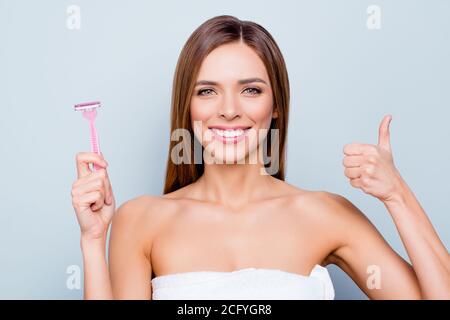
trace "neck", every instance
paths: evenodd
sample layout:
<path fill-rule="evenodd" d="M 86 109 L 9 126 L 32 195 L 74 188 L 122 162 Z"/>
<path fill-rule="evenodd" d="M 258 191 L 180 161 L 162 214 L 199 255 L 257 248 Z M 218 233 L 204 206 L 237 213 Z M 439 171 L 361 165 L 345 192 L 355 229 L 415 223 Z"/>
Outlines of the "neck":
<path fill-rule="evenodd" d="M 217 202 L 231 208 L 237 208 L 249 202 L 259 199 L 268 193 L 273 182 L 273 178 L 269 175 L 264 175 L 260 172 L 265 168 L 260 164 L 205 164 L 204 173 L 196 183 L 198 185 L 205 200 L 213 202 Z"/>

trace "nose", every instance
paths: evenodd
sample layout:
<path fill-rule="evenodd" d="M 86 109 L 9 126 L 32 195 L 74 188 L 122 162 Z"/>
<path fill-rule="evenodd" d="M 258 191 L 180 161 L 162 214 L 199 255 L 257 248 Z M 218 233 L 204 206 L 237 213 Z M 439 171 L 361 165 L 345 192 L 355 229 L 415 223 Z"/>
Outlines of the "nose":
<path fill-rule="evenodd" d="M 241 116 L 242 112 L 239 103 L 238 99 L 236 99 L 230 94 L 231 95 L 224 96 L 223 102 L 221 104 L 219 110 L 219 116 L 227 120 L 233 120 L 233 119 Z"/>

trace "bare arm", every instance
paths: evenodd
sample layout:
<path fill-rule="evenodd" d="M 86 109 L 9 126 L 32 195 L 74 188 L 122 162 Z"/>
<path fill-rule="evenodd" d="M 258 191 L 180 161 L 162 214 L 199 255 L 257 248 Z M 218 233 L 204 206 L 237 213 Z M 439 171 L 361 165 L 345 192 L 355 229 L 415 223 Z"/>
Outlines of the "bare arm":
<path fill-rule="evenodd" d="M 412 228 L 404 234 L 400 234 L 412 262 L 412 266 L 398 255 L 389 245 L 378 231 L 359 209 L 344 197 L 332 193 L 332 198 L 327 200 L 335 218 L 331 222 L 334 232 L 339 238 L 341 245 L 333 253 L 328 260 L 343 269 L 366 294 L 370 299 L 421 299 L 425 298 L 446 299 L 450 298 L 449 274 L 441 260 L 435 252 L 439 250 L 438 246 L 433 245 L 423 238 L 423 232 L 417 230 L 424 229 L 422 225 Z M 421 276 L 416 270 L 417 264 L 425 270 Z M 399 230 L 409 228 L 408 223 L 398 226 Z M 437 267 L 438 273 L 433 269 Z M 448 261 L 445 266 L 448 268 Z"/>
<path fill-rule="evenodd" d="M 115 210 L 115 201 L 111 186 L 106 169 L 107 164 L 103 158 L 95 153 L 87 152 L 89 153 L 77 153 L 76 160 L 78 179 L 73 183 L 71 192 L 72 198 L 72 202 L 80 228 L 81 234 L 81 247 L 83 256 L 84 284 L 84 299 L 112 299 L 112 293 L 105 255 L 106 238 L 108 227 Z M 89 163 L 95 163 L 103 168 L 93 172 L 89 167 Z"/>
<path fill-rule="evenodd" d="M 116 212 L 112 220 L 109 248 L 109 269 L 106 259 L 105 252 L 106 236 L 98 239 L 82 238 L 81 242 L 84 264 L 84 299 L 151 299 L 151 275 L 152 271 L 147 244 L 145 237 L 152 230 L 145 230 L 145 211 L 139 198 L 124 203 Z"/>
<path fill-rule="evenodd" d="M 333 233 L 340 244 L 336 250 L 328 257 L 328 262 L 335 264 L 348 274 L 365 294 L 371 299 L 421 299 L 420 288 L 413 268 L 392 249 L 375 227 L 360 210 L 344 197 L 333 194 L 326 201 L 332 217 L 329 221 Z"/>
<path fill-rule="evenodd" d="M 151 240 L 153 231 L 152 224 L 148 223 L 148 213 L 145 205 L 146 201 L 138 198 L 122 205 L 115 214 L 112 223 L 109 251 L 109 262 L 112 290 L 115 299 L 151 299 L 151 279 L 152 269 L 150 257 L 151 249 Z"/>
<path fill-rule="evenodd" d="M 109 273 L 105 255 L 105 249 L 106 239 L 89 239 L 81 238 L 81 245 L 83 256 L 84 284 L 84 299 L 90 300 L 93 299 L 101 299 L 108 300 L 113 299 L 113 295 L 111 286 Z"/>
<path fill-rule="evenodd" d="M 369 296 L 375 298 L 398 298 L 450 299 L 450 257 L 445 247 L 439 238 L 431 223 L 416 198 L 401 176 L 394 164 L 390 140 L 389 123 L 393 117 L 385 115 L 379 129 L 379 141 L 377 145 L 355 143 L 344 146 L 345 156 L 343 162 L 345 173 L 353 187 L 358 188 L 382 201 L 390 213 L 413 266 L 408 264 L 396 254 L 392 250 L 377 231 L 356 207 L 344 198 L 334 195 L 337 204 L 333 208 L 343 217 L 347 220 L 351 227 L 346 228 L 341 226 L 340 234 L 342 234 L 343 244 L 334 254 L 337 264 L 348 270 L 350 275 Z M 372 264 L 378 266 L 382 277 L 382 288 L 378 290 L 368 290 L 363 280 L 365 275 L 363 270 Z"/>
<path fill-rule="evenodd" d="M 390 214 L 395 224 L 410 259 L 418 280 L 421 290 L 423 299 L 450 299 L 450 257 L 444 245 L 432 225 L 425 212 L 411 190 L 403 180 L 401 180 L 402 191 L 399 194 L 400 197 L 384 203 Z"/>

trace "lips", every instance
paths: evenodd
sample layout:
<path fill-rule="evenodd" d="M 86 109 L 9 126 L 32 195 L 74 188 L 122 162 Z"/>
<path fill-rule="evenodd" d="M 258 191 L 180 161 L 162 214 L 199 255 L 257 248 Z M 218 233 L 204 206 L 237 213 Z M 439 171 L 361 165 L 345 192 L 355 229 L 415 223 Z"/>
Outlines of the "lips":
<path fill-rule="evenodd" d="M 209 129 L 213 132 L 213 136 L 215 139 L 224 143 L 236 143 L 244 139 L 248 132 L 251 127 L 245 126 L 210 126 Z"/>

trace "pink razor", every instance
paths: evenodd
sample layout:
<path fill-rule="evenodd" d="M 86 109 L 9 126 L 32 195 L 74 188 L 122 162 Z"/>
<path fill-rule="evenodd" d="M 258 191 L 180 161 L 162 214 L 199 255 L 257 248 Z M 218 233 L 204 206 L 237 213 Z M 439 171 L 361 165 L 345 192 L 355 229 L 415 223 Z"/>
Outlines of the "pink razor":
<path fill-rule="evenodd" d="M 100 155 L 100 150 L 98 138 L 95 126 L 94 124 L 97 113 L 96 109 L 101 106 L 101 102 L 95 101 L 93 102 L 81 103 L 74 106 L 75 111 L 83 111 L 83 117 L 89 120 L 90 132 L 91 143 L 92 151 Z M 93 170 L 95 171 L 101 168 L 101 167 L 94 163 L 93 166 Z"/>

